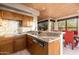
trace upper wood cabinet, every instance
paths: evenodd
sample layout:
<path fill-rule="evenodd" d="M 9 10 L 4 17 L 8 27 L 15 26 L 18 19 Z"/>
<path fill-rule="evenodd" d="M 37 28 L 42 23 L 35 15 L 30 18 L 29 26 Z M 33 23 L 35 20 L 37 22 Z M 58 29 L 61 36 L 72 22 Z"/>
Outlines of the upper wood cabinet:
<path fill-rule="evenodd" d="M 23 15 L 15 13 L 13 13 L 13 18 L 16 20 L 23 20 Z"/>
<path fill-rule="evenodd" d="M 11 12 L 8 11 L 0 10 L 0 18 L 4 19 L 7 20 L 5 19 L 16 20 L 23 20 L 23 15 Z"/>
<path fill-rule="evenodd" d="M 25 27 L 31 27 L 32 26 L 33 18 L 34 17 L 23 15 L 19 14 L 7 11 L 1 10 L 0 11 L 0 18 L 4 19 L 7 20 L 5 19 L 10 20 L 18 20 L 22 21 L 22 26 Z"/>
<path fill-rule="evenodd" d="M 0 9 L 0 20 L 2 17 L 2 11 Z"/>
<path fill-rule="evenodd" d="M 2 11 L 2 18 L 5 19 L 15 19 L 13 17 L 13 13 L 11 12 L 6 11 Z"/>
<path fill-rule="evenodd" d="M 28 27 L 32 26 L 33 19 L 34 18 L 29 16 L 25 16 L 23 17 L 22 26 L 27 27 L 28 25 Z"/>

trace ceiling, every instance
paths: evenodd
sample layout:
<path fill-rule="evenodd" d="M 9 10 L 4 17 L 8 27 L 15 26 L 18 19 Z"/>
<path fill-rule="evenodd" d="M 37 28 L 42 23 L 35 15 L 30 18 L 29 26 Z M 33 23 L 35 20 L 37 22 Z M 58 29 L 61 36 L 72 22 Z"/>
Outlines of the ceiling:
<path fill-rule="evenodd" d="M 44 19 L 50 17 L 55 19 L 65 16 L 74 14 L 79 12 L 79 4 L 77 3 L 24 3 L 26 4 L 22 4 L 28 7 L 34 8 L 35 9 L 41 12 L 40 13 L 40 14 L 38 18 L 40 19 L 38 20 Z"/>

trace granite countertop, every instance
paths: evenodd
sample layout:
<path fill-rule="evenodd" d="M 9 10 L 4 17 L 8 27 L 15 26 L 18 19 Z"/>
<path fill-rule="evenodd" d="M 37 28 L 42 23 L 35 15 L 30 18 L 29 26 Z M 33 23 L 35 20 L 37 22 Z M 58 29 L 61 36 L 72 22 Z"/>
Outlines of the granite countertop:
<path fill-rule="evenodd" d="M 40 40 L 47 42 L 52 42 L 56 40 L 59 40 L 60 38 L 61 33 L 53 33 L 55 32 L 51 33 L 53 35 L 45 35 L 47 36 L 43 35 L 45 36 L 38 34 L 30 33 L 26 33 L 26 34 L 34 37 Z M 55 34 L 55 35 L 54 36 L 54 34 Z"/>
<path fill-rule="evenodd" d="M 29 32 L 25 33 L 27 32 L 23 33 L 19 33 L 13 34 L 1 35 L 0 36 L 1 37 L 7 38 L 10 37 L 16 37 L 22 35 L 29 35 L 34 37 L 38 39 L 39 40 L 41 40 L 47 42 L 52 42 L 56 40 L 59 40 L 60 38 L 61 32 L 41 32 L 45 35 L 41 35 L 40 32 L 34 31 Z"/>

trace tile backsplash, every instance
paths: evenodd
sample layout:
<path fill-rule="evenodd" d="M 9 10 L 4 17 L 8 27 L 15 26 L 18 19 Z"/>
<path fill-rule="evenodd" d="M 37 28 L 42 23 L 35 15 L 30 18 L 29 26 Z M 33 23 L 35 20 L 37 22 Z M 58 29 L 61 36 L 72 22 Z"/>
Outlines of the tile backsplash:
<path fill-rule="evenodd" d="M 2 22 L 0 28 L 0 35 L 9 34 L 14 34 L 18 32 L 17 30 L 19 27 L 19 22 L 18 21 L 6 20 L 2 20 Z"/>
<path fill-rule="evenodd" d="M 21 31 L 23 32 L 32 31 L 32 27 L 21 27 Z"/>

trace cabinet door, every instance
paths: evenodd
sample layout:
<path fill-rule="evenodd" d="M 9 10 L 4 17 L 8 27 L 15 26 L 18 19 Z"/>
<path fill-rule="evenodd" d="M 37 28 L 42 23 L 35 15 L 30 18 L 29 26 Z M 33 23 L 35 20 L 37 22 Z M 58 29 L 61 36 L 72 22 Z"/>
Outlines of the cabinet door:
<path fill-rule="evenodd" d="M 58 40 L 54 42 L 54 55 L 59 55 L 60 53 L 60 41 Z"/>
<path fill-rule="evenodd" d="M 48 48 L 46 43 L 45 46 L 41 46 L 39 43 L 35 43 L 33 48 L 34 48 L 33 54 L 36 55 L 47 55 L 48 53 Z"/>
<path fill-rule="evenodd" d="M 11 12 L 6 11 L 2 11 L 2 18 L 5 19 L 13 19 L 13 13 Z"/>
<path fill-rule="evenodd" d="M 27 48 L 30 53 L 32 53 L 32 45 L 33 47 L 32 37 L 27 35 Z"/>
<path fill-rule="evenodd" d="M 15 13 L 13 13 L 13 16 L 14 20 L 23 20 L 23 15 Z"/>
<path fill-rule="evenodd" d="M 32 17 L 26 16 L 25 15 L 22 22 L 22 26 L 27 27 L 28 26 L 32 26 L 32 20 L 33 22 Z"/>
<path fill-rule="evenodd" d="M 30 36 L 28 36 L 28 40 L 27 43 L 28 43 L 27 47 L 30 53 L 34 55 L 45 55 L 49 52 L 48 51 L 47 43 L 44 47 L 40 46 L 40 45 L 35 39 L 34 37 Z"/>
<path fill-rule="evenodd" d="M 2 11 L 0 9 L 0 20 L 2 17 Z"/>
<path fill-rule="evenodd" d="M 54 41 L 53 42 L 48 44 L 48 54 L 51 55 L 59 55 L 60 53 L 60 41 L 58 40 Z"/>
<path fill-rule="evenodd" d="M 0 52 L 1 56 L 3 54 L 9 54 L 13 52 L 13 41 L 9 40 L 2 40 L 4 41 L 0 41 Z"/>
<path fill-rule="evenodd" d="M 24 38 L 16 38 L 14 44 L 14 50 L 17 51 L 21 50 L 26 48 L 26 39 Z"/>

